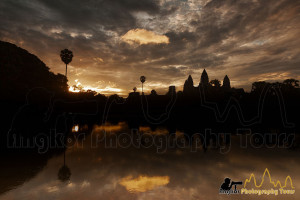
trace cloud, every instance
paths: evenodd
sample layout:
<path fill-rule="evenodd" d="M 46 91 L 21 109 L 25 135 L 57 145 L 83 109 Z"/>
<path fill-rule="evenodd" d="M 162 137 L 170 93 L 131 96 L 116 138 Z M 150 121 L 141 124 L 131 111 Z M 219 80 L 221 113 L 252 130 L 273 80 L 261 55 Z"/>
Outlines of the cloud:
<path fill-rule="evenodd" d="M 104 62 L 104 60 L 102 59 L 103 58 L 98 57 L 94 58 L 95 61 L 100 62 Z"/>
<path fill-rule="evenodd" d="M 253 80 L 268 78 L 268 74 L 279 74 L 287 72 L 294 77 L 300 77 L 300 42 L 299 35 L 300 17 L 299 12 L 300 2 L 293 0 L 278 0 L 274 1 L 256 0 L 245 0 L 241 1 L 231 0 L 204 0 L 200 1 L 184 0 L 162 0 L 158 1 L 148 0 L 103 0 L 99 1 L 63 0 L 26 0 L 20 1 L 0 0 L 0 40 L 8 41 L 18 45 L 41 58 L 55 73 L 64 73 L 65 67 L 61 61 L 59 55 L 60 50 L 66 48 L 71 49 L 75 55 L 69 69 L 75 71 L 68 73 L 69 84 L 74 86 L 76 78 L 80 80 L 84 86 L 105 89 L 105 85 L 111 88 L 110 82 L 116 83 L 113 88 L 120 88 L 119 94 L 127 94 L 134 87 L 138 87 L 140 75 L 145 75 L 148 79 L 145 86 L 148 92 L 152 89 L 161 90 L 163 94 L 168 90 L 167 86 L 179 83 L 183 84 L 188 75 L 192 74 L 194 79 L 199 81 L 201 72 L 205 67 L 212 78 L 223 79 L 224 75 L 228 75 L 235 87 L 250 87 Z M 161 83 L 161 87 L 153 88 L 146 86 L 150 82 Z M 172 66 L 182 66 L 185 70 L 176 68 Z M 287 76 L 278 76 L 279 81 Z M 97 85 L 97 81 L 103 81 L 102 85 Z"/>
<path fill-rule="evenodd" d="M 169 43 L 169 39 L 168 37 L 164 35 L 160 35 L 155 33 L 154 32 L 143 29 L 134 29 L 130 30 L 120 38 L 124 41 L 130 44 L 134 43 L 143 44 L 159 44 L 164 43 L 168 44 Z"/>

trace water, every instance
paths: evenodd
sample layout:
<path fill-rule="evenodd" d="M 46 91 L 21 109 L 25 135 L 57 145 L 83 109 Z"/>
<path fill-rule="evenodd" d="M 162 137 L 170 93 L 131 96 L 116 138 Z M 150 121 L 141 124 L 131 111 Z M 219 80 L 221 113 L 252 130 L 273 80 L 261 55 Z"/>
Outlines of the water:
<path fill-rule="evenodd" d="M 231 144 L 223 146 L 226 151 L 220 151 L 220 147 L 212 145 L 206 149 L 201 146 L 193 149 L 189 146 L 182 148 L 178 147 L 171 147 L 159 149 L 154 145 L 150 146 L 145 137 L 141 147 L 130 145 L 130 147 L 124 148 L 129 141 L 121 140 L 115 146 L 116 137 L 124 133 L 132 133 L 125 122 L 114 125 L 94 126 L 92 134 L 80 135 L 80 127 L 74 128 L 72 134 L 79 136 L 77 141 L 71 134 L 68 143 L 68 147 L 65 152 L 48 158 L 39 160 L 32 156 L 18 156 L 18 161 L 4 160 L 2 167 L 1 189 L 0 199 L 127 199 L 203 199 L 207 200 L 230 199 L 300 199 L 298 190 L 300 183 L 299 171 L 300 167 L 299 149 L 273 148 L 254 148 L 250 146 L 246 148 L 240 148 L 240 137 L 236 135 L 232 136 Z M 288 180 L 286 189 L 291 189 L 291 182 L 295 189 L 296 193 L 292 195 L 264 195 L 218 194 L 225 177 L 229 177 L 234 181 L 245 181 L 253 172 L 258 185 L 262 180 L 262 176 L 267 168 L 273 181 L 279 181 L 284 186 L 286 177 L 290 176 L 292 181 Z M 169 131 L 162 127 L 152 131 L 148 126 L 139 127 L 139 134 L 133 133 L 135 139 L 143 133 L 149 133 L 148 137 L 158 135 L 169 136 Z M 265 175 L 263 188 L 267 189 L 273 187 L 268 176 Z M 108 133 L 111 143 L 102 141 L 104 130 Z M 178 130 L 173 136 L 179 138 L 184 134 Z M 253 178 L 246 188 L 255 188 Z M 64 173 L 60 172 L 62 177 L 58 178 L 59 171 L 64 166 Z M 237 189 L 242 189 L 244 185 L 238 185 Z"/>

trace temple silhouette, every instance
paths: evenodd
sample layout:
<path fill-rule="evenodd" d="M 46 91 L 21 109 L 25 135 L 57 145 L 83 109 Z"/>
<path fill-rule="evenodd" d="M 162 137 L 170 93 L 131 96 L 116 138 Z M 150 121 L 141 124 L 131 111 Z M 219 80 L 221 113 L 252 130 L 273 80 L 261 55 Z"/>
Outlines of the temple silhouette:
<path fill-rule="evenodd" d="M 188 133 L 202 132 L 207 128 L 218 131 L 234 132 L 241 128 L 248 128 L 259 133 L 268 132 L 284 132 L 291 133 L 300 131 L 299 115 L 300 107 L 299 103 L 300 97 L 299 81 L 294 79 L 287 79 L 281 82 L 272 83 L 263 81 L 252 82 L 252 89 L 249 93 L 240 88 L 233 88 L 229 78 L 226 74 L 222 82 L 216 79 L 209 80 L 208 72 L 204 69 L 197 84 L 190 74 L 183 84 L 183 91 L 178 91 L 174 85 L 170 85 L 166 94 L 158 94 L 154 89 L 149 93 L 140 93 L 135 89 L 125 98 L 116 94 L 109 96 L 98 94 L 94 91 L 82 91 L 74 93 L 68 91 L 67 78 L 61 74 L 55 74 L 40 60 L 36 56 L 17 46 L 6 42 L 0 42 L 0 60 L 3 65 L 0 70 L 1 112 L 3 124 L 0 128 L 0 146 L 6 148 L 8 144 L 13 144 L 13 135 L 20 135 L 26 139 L 30 139 L 42 132 L 48 135 L 55 135 L 54 129 L 57 133 L 68 134 L 74 124 L 88 124 L 90 128 L 95 124 L 101 123 L 127 121 L 130 127 L 136 128 L 140 125 L 148 125 L 154 128 L 158 126 L 164 126 L 169 128 L 171 133 L 178 129 Z M 144 87 L 148 87 L 145 76 L 143 80 Z M 51 139 L 60 141 L 60 138 L 51 137 Z"/>
<path fill-rule="evenodd" d="M 230 91 L 230 89 L 235 90 L 237 89 L 231 88 L 230 81 L 229 77 L 226 74 L 223 80 L 223 84 L 221 87 L 220 81 L 216 79 L 212 80 L 210 83 L 209 78 L 209 77 L 205 69 L 204 69 L 201 76 L 199 84 L 195 88 L 193 79 L 191 75 L 189 75 L 187 80 L 185 81 L 183 89 L 183 93 L 187 95 L 192 95 L 198 92 L 201 88 L 201 87 L 205 88 L 214 87 L 221 88 L 227 91 Z M 241 89 L 238 89 L 238 91 L 243 91 L 242 87 Z"/>
<path fill-rule="evenodd" d="M 209 82 L 209 77 L 207 72 L 205 68 L 201 75 L 200 81 L 199 82 L 197 86 L 194 85 L 194 81 L 191 75 L 188 76 L 187 80 L 185 80 L 183 87 L 183 91 L 178 91 L 177 93 L 176 87 L 173 85 L 169 86 L 168 92 L 164 95 L 159 95 L 155 90 L 151 90 L 150 94 L 142 94 L 148 97 L 153 99 L 154 97 L 163 99 L 163 96 L 169 97 L 168 96 L 176 95 L 180 97 L 183 96 L 187 98 L 195 98 L 199 97 L 200 93 L 207 95 L 205 96 L 210 96 L 217 92 L 220 93 L 224 93 L 229 94 L 235 96 L 240 96 L 245 94 L 245 92 L 243 88 L 237 88 L 231 87 L 230 79 L 229 79 L 228 75 L 225 75 L 222 84 L 221 83 L 218 79 L 214 79 L 210 81 Z M 131 91 L 126 99 L 130 102 L 137 102 L 133 99 L 138 98 L 139 98 L 140 94 L 140 93 L 136 91 L 136 88 L 133 93 Z"/>

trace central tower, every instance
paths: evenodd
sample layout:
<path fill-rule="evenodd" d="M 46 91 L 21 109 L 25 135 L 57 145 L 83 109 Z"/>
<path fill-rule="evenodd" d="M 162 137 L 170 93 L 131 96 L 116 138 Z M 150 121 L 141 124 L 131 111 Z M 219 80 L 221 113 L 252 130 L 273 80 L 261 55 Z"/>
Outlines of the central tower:
<path fill-rule="evenodd" d="M 207 86 L 209 83 L 209 78 L 207 73 L 205 69 L 204 69 L 202 73 L 200 81 L 200 85 Z"/>

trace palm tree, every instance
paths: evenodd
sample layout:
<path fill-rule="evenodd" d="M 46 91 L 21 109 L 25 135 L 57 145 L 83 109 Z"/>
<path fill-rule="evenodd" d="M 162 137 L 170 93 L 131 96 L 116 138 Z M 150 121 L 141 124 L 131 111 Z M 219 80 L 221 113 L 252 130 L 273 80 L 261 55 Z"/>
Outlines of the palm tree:
<path fill-rule="evenodd" d="M 211 80 L 210 83 L 212 86 L 216 87 L 220 87 L 221 85 L 219 80 L 217 79 L 213 79 L 215 80 Z"/>
<path fill-rule="evenodd" d="M 146 80 L 146 77 L 145 76 L 141 76 L 140 79 L 140 80 L 142 83 L 142 94 L 144 94 L 143 91 L 143 84 Z"/>
<path fill-rule="evenodd" d="M 58 179 L 63 182 L 70 180 L 71 172 L 68 166 L 65 165 L 63 166 L 59 169 L 58 175 Z"/>
<path fill-rule="evenodd" d="M 68 50 L 69 49 L 65 49 L 61 51 L 60 55 L 61 59 L 66 65 L 66 71 L 65 75 L 67 78 L 67 65 L 72 61 L 73 55 L 72 51 Z"/>

